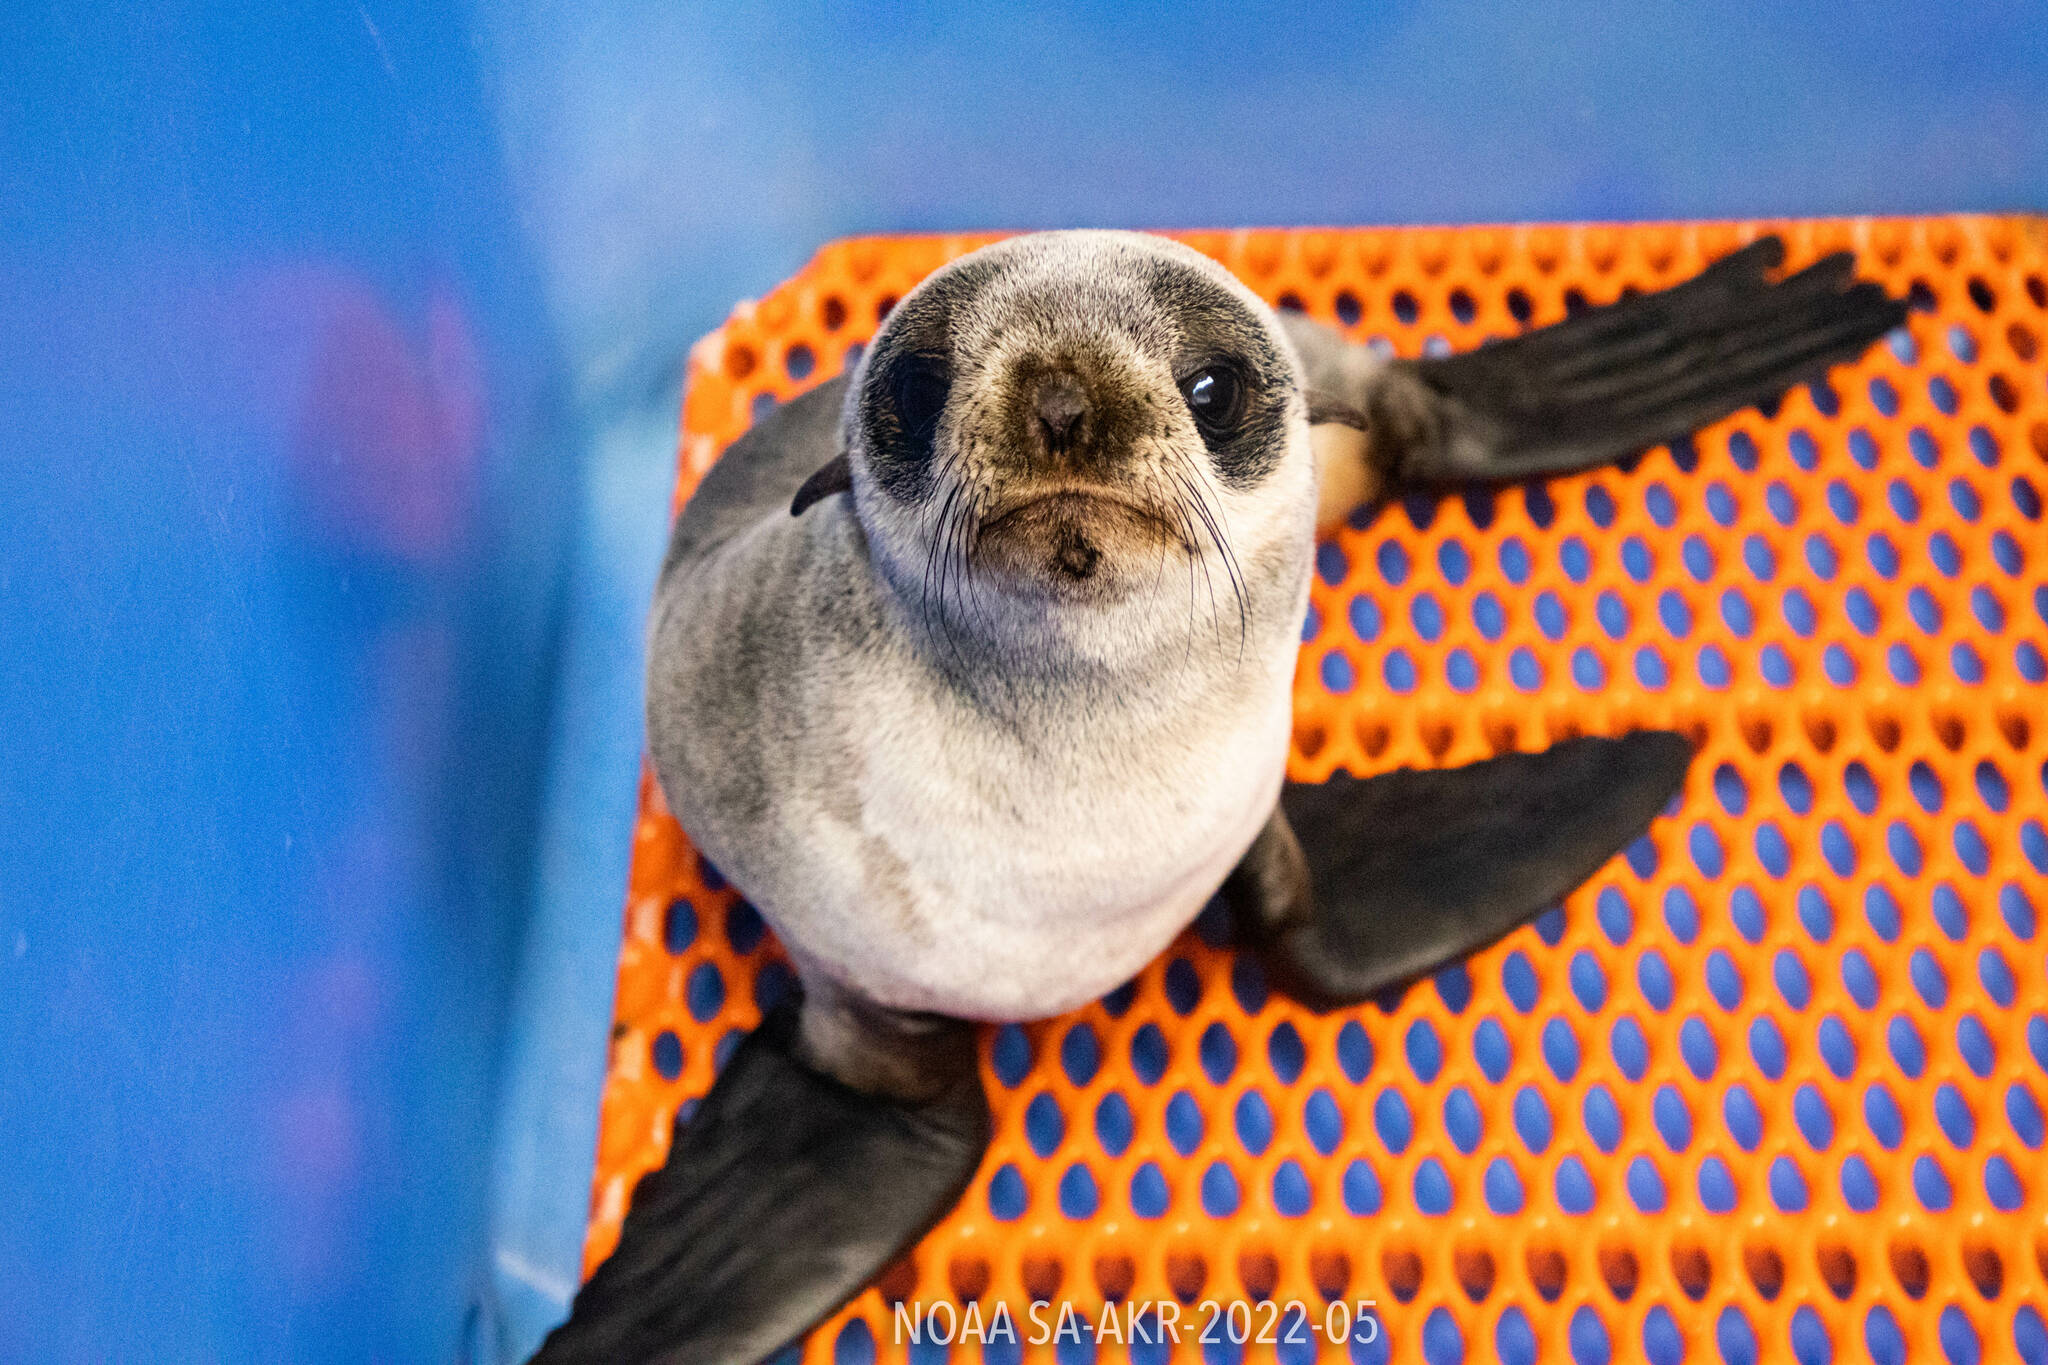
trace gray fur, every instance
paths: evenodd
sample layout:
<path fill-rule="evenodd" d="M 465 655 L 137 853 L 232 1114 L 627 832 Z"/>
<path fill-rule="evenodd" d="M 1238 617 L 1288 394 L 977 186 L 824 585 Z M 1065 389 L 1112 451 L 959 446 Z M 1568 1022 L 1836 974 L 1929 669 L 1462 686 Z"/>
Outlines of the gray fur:
<path fill-rule="evenodd" d="M 1152 958 L 1211 896 L 1268 819 L 1281 783 L 1290 730 L 1291 683 L 1312 558 L 1314 473 L 1296 360 L 1268 309 L 1218 265 L 1177 244 L 1136 234 L 1079 232 L 1011 239 L 953 263 L 903 299 L 853 374 L 775 411 L 719 461 L 679 520 L 653 609 L 648 705 L 650 745 L 664 792 L 687 833 L 775 926 L 808 983 L 896 1010 L 1018 1020 L 1063 1012 L 1116 986 Z M 1217 534 L 1193 511 L 1145 563 L 1113 565 L 1075 591 L 999 579 L 973 556 L 974 532 L 1023 489 L 1075 478 L 1202 504 Z M 1051 470 L 1016 437 L 1021 387 L 1047 363 L 1082 375 L 1104 438 Z M 1222 353 L 1242 362 L 1258 387 L 1247 441 L 1206 449 L 1177 386 L 1188 369 Z M 927 459 L 890 414 L 891 357 L 941 356 L 952 379 Z M 790 516 L 791 493 L 843 449 L 851 457 L 852 492 Z"/>

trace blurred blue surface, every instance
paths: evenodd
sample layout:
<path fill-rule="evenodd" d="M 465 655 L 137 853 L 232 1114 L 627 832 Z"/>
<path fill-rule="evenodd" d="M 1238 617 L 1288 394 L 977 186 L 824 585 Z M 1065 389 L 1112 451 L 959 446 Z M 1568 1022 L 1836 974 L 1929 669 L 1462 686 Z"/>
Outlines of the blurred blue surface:
<path fill-rule="evenodd" d="M 581 1244 L 639 744 L 639 623 L 664 528 L 679 361 L 688 342 L 846 232 L 953 228 L 1722 216 L 2048 207 L 2048 6 L 1670 7 L 1407 0 L 1365 8 L 1097 3 L 1029 13 L 921 5 L 817 16 L 799 7 L 624 3 L 599 12 L 522 0 L 408 8 L 369 2 L 282 12 L 263 6 L 16 4 L 0 63 L 0 1182 L 0 1361 L 422 1361 L 515 1359 L 564 1311 Z"/>

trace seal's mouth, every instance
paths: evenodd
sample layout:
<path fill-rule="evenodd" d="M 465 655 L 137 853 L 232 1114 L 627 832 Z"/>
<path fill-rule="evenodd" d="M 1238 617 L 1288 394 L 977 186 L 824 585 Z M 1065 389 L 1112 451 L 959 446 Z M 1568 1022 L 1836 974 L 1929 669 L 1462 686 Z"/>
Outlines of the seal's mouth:
<path fill-rule="evenodd" d="M 974 556 L 978 567 L 1014 581 L 1037 585 L 1061 595 L 1116 596 L 1141 569 L 1157 564 L 1162 553 L 1190 549 L 1184 531 L 1168 514 L 1112 489 L 1068 487 L 1031 494 L 999 507 L 981 521 L 975 536 Z"/>

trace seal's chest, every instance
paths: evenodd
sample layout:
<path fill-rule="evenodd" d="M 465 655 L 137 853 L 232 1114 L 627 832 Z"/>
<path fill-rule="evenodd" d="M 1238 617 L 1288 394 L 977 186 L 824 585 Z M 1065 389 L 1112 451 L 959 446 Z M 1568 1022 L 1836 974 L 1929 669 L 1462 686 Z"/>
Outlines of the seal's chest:
<path fill-rule="evenodd" d="M 999 795 L 985 783 L 926 779 L 869 810 L 912 872 L 898 884 L 906 897 L 892 914 L 878 915 L 871 900 L 847 924 L 846 957 L 861 988 L 887 1003 L 963 1017 L 1003 1020 L 1041 1017 L 1077 1007 L 1121 985 L 1159 953 L 1202 909 L 1269 817 L 1283 776 L 1286 730 L 1258 724 L 1234 734 L 1210 759 L 1164 775 L 1155 770 L 1125 782 L 1086 781 L 1081 761 L 1067 775 L 1048 768 Z"/>
<path fill-rule="evenodd" d="M 923 753 L 876 755 L 873 813 L 920 846 L 958 896 L 959 911 L 995 923 L 1057 924 L 1083 918 L 1094 924 L 1146 913 L 1163 898 L 1179 898 L 1221 858 L 1235 859 L 1273 807 L 1283 773 L 1289 732 L 1289 695 L 1278 688 L 1226 714 L 1193 715 L 1168 738 L 1129 734 L 1107 725 L 1052 724 L 1026 741 L 961 745 L 942 740 Z"/>

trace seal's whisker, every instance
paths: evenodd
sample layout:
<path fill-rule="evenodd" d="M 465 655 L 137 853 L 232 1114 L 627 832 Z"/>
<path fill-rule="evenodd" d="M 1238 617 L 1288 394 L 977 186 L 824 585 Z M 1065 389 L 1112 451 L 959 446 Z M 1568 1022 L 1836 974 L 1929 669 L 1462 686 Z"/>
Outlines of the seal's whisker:
<path fill-rule="evenodd" d="M 1238 607 L 1239 621 L 1239 661 L 1241 662 L 1248 635 L 1249 617 L 1249 591 L 1234 546 L 1222 527 L 1223 514 L 1220 508 L 1208 503 L 1205 495 L 1204 500 L 1212 535 L 1230 576 Z"/>
<path fill-rule="evenodd" d="M 995 629 L 986 612 L 981 596 L 974 591 L 974 562 L 983 515 L 983 495 L 979 489 L 971 490 L 950 531 L 949 557 L 953 560 L 953 584 L 962 599 L 972 608 L 977 623 L 985 632 Z"/>
<path fill-rule="evenodd" d="M 934 508 L 932 520 L 935 524 L 927 527 L 928 546 L 925 566 L 920 585 L 920 615 L 928 634 L 936 635 L 933 625 L 933 581 L 940 562 L 944 528 L 951 505 L 958 495 L 960 486 L 956 482 Z"/>
<path fill-rule="evenodd" d="M 1201 551 L 1201 533 L 1197 532 L 1194 521 L 1201 516 L 1198 492 L 1176 471 L 1169 470 L 1169 475 L 1185 494 L 1177 505 L 1183 523 L 1187 553 L 1191 566 L 1199 563 L 1208 589 L 1212 619 L 1211 630 L 1220 634 L 1221 628 L 1213 581 L 1206 556 Z M 1215 533 L 1212 526 L 1208 533 L 1212 540 Z"/>
<path fill-rule="evenodd" d="M 955 572 L 955 551 L 953 547 L 960 532 L 962 499 L 969 494 L 966 482 L 956 477 L 939 507 L 927 571 L 924 599 L 926 625 L 929 632 L 932 613 L 937 613 L 938 634 L 942 635 L 956 663 L 965 674 L 968 670 L 967 662 L 961 651 L 946 604 L 950 576 Z M 936 592 L 931 591 L 934 572 L 936 576 Z"/>
<path fill-rule="evenodd" d="M 971 489 L 966 492 L 947 532 L 947 569 L 941 592 L 942 608 L 949 591 L 962 608 L 972 607 L 977 617 L 981 615 L 980 604 L 972 589 L 970 551 L 971 538 L 978 523 L 979 495 Z"/>
<path fill-rule="evenodd" d="M 1234 546 L 1223 527 L 1223 515 L 1221 509 L 1208 502 L 1205 495 L 1202 503 L 1212 539 L 1224 561 L 1237 602 L 1239 617 L 1239 650 L 1241 658 L 1248 631 L 1249 613 L 1249 591 Z"/>
<path fill-rule="evenodd" d="M 1188 605 L 1185 638 L 1185 658 L 1188 665 L 1192 666 L 1195 637 L 1195 619 L 1192 562 L 1189 553 L 1192 547 L 1192 531 L 1179 497 L 1170 490 L 1160 488 L 1156 469 L 1148 466 L 1146 470 L 1146 493 L 1149 506 L 1170 509 L 1173 533 L 1185 563 L 1188 594 Z M 1157 563 L 1153 591 L 1155 597 L 1161 592 L 1170 552 L 1169 546 L 1162 540 L 1157 548 Z"/>
<path fill-rule="evenodd" d="M 1156 597 L 1162 589 L 1168 557 L 1168 547 L 1162 539 L 1156 547 L 1155 572 L 1152 593 Z M 1144 490 L 1151 505 L 1158 506 L 1163 501 L 1156 496 L 1156 490 L 1149 487 Z M 1181 534 L 1180 528 L 1176 526 L 1174 531 L 1177 539 Z"/>
<path fill-rule="evenodd" d="M 1193 501 L 1193 509 L 1200 518 L 1223 563 L 1236 599 L 1239 617 L 1239 656 L 1241 660 L 1248 633 L 1249 613 L 1248 593 L 1238 561 L 1221 526 L 1219 511 L 1212 506 L 1196 480 L 1197 476 L 1191 471 L 1178 477 Z"/>
<path fill-rule="evenodd" d="M 1190 517 L 1180 498 L 1176 496 L 1171 501 L 1176 521 L 1176 533 L 1180 541 L 1188 593 L 1186 636 L 1188 662 L 1192 663 L 1196 633 L 1195 568 L 1200 556 L 1194 528 Z M 1210 593 L 1213 627 L 1214 605 L 1213 584 Z M 1203 570 L 1206 580 L 1207 572 L 1205 564 Z"/>

